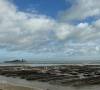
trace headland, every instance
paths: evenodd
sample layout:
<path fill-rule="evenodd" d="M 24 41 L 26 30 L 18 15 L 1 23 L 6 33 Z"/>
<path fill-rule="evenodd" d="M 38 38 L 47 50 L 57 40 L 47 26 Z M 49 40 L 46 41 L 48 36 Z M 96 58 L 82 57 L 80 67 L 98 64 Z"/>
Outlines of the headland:
<path fill-rule="evenodd" d="M 18 60 L 6 61 L 3 63 L 26 63 L 28 62 L 24 59 L 20 60 Z"/>

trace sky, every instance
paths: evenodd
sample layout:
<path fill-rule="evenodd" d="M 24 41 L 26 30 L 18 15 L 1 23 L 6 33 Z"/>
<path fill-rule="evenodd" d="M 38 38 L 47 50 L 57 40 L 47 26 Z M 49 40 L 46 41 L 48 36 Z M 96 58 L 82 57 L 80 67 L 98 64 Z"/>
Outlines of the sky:
<path fill-rule="evenodd" d="M 5 61 L 19 59 L 24 59 L 27 61 L 60 61 L 81 60 L 100 60 L 100 0 L 0 0 L 0 61 Z"/>

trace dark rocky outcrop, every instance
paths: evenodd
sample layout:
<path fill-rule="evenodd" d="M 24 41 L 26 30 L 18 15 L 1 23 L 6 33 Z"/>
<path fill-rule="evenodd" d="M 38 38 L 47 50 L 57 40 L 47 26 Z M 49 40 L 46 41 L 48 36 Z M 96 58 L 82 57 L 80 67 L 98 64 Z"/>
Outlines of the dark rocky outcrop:
<path fill-rule="evenodd" d="M 22 59 L 22 62 L 26 62 L 26 60 L 24 59 Z"/>
<path fill-rule="evenodd" d="M 94 66 L 90 67 L 92 66 L 69 66 L 65 65 L 67 66 L 63 66 L 63 68 L 60 68 L 60 66 L 57 66 L 55 70 L 54 67 L 55 66 L 47 66 L 47 68 L 45 71 L 44 66 L 37 67 L 25 66 L 0 66 L 0 75 L 4 75 L 3 76 L 16 78 L 25 79 L 31 81 L 36 80 L 42 82 L 49 82 L 51 84 L 55 85 L 55 84 L 64 86 L 68 86 L 69 85 L 75 87 L 85 86 L 92 85 L 100 85 L 100 64 L 98 67 Z M 21 61 L 25 62 L 25 60 L 20 61 L 23 62 Z"/>
<path fill-rule="evenodd" d="M 22 59 L 22 61 L 20 60 L 16 60 L 10 61 L 6 61 L 3 63 L 22 63 L 26 62 L 25 59 Z"/>

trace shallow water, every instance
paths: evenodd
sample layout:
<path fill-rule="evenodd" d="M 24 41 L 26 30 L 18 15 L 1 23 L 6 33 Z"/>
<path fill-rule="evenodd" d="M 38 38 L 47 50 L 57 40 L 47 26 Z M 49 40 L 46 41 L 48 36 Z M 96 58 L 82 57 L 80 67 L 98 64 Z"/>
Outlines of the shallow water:
<path fill-rule="evenodd" d="M 66 86 L 52 85 L 48 83 L 41 82 L 35 81 L 27 81 L 23 79 L 16 78 L 8 77 L 0 76 L 0 82 L 5 82 L 13 84 L 21 85 L 31 87 L 37 87 L 43 89 L 56 90 L 100 90 L 100 87 L 98 86 L 87 87 L 81 88 L 76 88 L 71 86 L 67 86 L 66 88 Z"/>
<path fill-rule="evenodd" d="M 66 65 L 77 65 L 81 66 L 83 64 L 47 64 L 49 63 L 43 64 L 30 64 L 32 63 L 28 64 L 17 64 L 5 63 L 0 63 L 0 66 L 24 66 L 22 65 L 29 66 L 33 66 L 31 67 L 40 66 L 53 66 Z"/>
<path fill-rule="evenodd" d="M 100 65 L 100 64 L 48 64 L 50 63 L 42 64 L 32 64 L 34 63 L 30 64 L 32 63 L 28 64 L 17 64 L 5 63 L 0 63 L 0 66 L 24 66 L 22 65 L 35 67 L 38 66 L 54 66 L 67 65 L 76 65 L 80 66 L 89 65 Z"/>
<path fill-rule="evenodd" d="M 44 89 L 57 90 L 66 90 L 66 87 L 56 86 L 52 85 L 48 83 L 41 82 L 35 81 L 27 81 L 23 79 L 16 78 L 8 77 L 0 76 L 0 82 L 5 82 L 13 84 L 21 85 L 33 87 L 36 87 Z"/>

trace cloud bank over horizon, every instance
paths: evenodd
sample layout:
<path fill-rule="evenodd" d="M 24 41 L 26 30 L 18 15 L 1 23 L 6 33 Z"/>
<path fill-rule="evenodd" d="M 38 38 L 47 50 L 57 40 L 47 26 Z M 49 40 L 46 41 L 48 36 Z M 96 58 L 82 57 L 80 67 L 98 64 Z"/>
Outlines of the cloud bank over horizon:
<path fill-rule="evenodd" d="M 23 51 L 30 52 L 35 54 L 46 53 L 53 53 L 55 57 L 56 56 L 66 57 L 69 56 L 69 57 L 76 56 L 80 56 L 91 55 L 89 56 L 95 55 L 99 55 L 100 53 L 100 8 L 100 0 L 75 0 L 76 3 L 72 4 L 72 6 L 68 9 L 65 11 L 63 11 L 59 10 L 58 17 L 59 20 L 54 19 L 44 14 L 40 14 L 34 11 L 33 13 L 26 12 L 20 11 L 19 12 L 18 7 L 8 0 L 0 0 L 0 45 L 0 49 L 5 49 L 9 51 Z M 92 21 L 91 24 L 88 22 L 81 22 L 76 25 L 69 23 L 70 22 L 77 20 L 79 21 L 84 20 L 85 20 L 90 17 L 96 18 L 95 21 Z"/>

